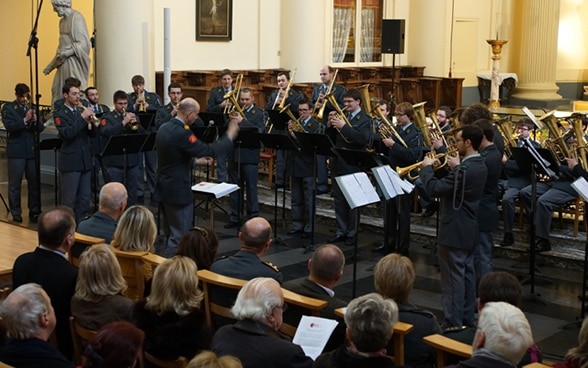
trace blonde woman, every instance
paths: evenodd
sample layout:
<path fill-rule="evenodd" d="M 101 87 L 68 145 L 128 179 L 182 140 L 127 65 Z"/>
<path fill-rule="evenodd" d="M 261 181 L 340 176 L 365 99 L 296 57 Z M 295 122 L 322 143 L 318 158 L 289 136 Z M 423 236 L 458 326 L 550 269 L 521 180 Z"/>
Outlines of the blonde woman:
<path fill-rule="evenodd" d="M 212 336 L 212 331 L 207 324 L 202 306 L 203 294 L 198 286 L 197 267 L 192 259 L 181 256 L 176 256 L 163 262 L 156 268 L 152 282 L 151 294 L 145 299 L 136 303 L 133 311 L 135 324 L 145 332 L 145 339 L 144 350 L 154 356 L 163 359 L 176 359 L 180 356 L 190 359 L 203 350 L 209 350 Z"/>
<path fill-rule="evenodd" d="M 130 207 L 123 213 L 118 222 L 111 244 L 111 246 L 119 250 L 127 252 L 133 252 L 144 253 L 153 252 L 153 247 L 157 234 L 156 224 L 152 212 L 144 206 L 136 205 Z M 144 263 L 143 270 L 144 277 L 146 281 L 152 278 L 153 273 L 152 266 Z M 123 264 L 123 274 L 126 274 L 126 266 Z"/>
<path fill-rule="evenodd" d="M 118 321 L 130 320 L 133 306 L 133 302 L 122 295 L 127 286 L 116 258 L 111 248 L 105 244 L 99 244 L 88 248 L 80 257 L 79 271 L 74 295 L 71 302 L 71 312 L 80 326 L 93 330 L 98 330 L 103 326 L 111 322 Z"/>

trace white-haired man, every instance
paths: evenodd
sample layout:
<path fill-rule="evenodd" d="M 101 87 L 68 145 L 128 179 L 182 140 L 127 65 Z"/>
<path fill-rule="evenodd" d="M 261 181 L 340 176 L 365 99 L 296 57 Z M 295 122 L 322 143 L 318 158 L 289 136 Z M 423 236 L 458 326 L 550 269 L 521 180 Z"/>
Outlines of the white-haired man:
<path fill-rule="evenodd" d="M 56 325 L 55 313 L 48 295 L 39 284 L 30 283 L 22 285 L 10 293 L 0 307 L 0 313 L 9 338 L 8 344 L 0 349 L 0 361 L 15 367 L 39 367 L 70 368 L 75 366 L 72 362 L 68 361 L 57 349 L 47 342 Z"/>
<path fill-rule="evenodd" d="M 285 305 L 282 291 L 278 282 L 272 278 L 255 278 L 245 284 L 239 293 L 232 309 L 232 313 L 238 321 L 234 324 L 221 327 L 214 336 L 211 347 L 214 352 L 219 355 L 233 355 L 240 359 L 244 367 L 312 367 L 313 363 L 312 359 L 306 356 L 300 347 L 281 337 L 278 331 L 282 324 Z"/>
<path fill-rule="evenodd" d="M 99 207 L 97 212 L 92 216 L 80 222 L 76 231 L 79 233 L 104 239 L 108 245 L 111 241 L 116 228 L 117 222 L 127 206 L 128 194 L 124 185 L 118 182 L 109 182 L 101 188 L 99 198 Z"/>
<path fill-rule="evenodd" d="M 480 314 L 476 333 L 473 344 L 473 353 L 471 358 L 451 367 L 464 368 L 512 368 L 518 364 L 533 341 L 532 331 L 528 321 L 520 309 L 506 302 L 488 302 L 484 306 Z"/>

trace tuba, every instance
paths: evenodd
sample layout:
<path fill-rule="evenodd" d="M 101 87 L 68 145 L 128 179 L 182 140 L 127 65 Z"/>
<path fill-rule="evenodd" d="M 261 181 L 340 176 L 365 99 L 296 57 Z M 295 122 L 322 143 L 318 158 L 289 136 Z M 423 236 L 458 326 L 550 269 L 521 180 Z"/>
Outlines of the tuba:
<path fill-rule="evenodd" d="M 429 133 L 430 129 L 426 119 L 426 116 L 424 108 L 426 101 L 415 104 L 416 105 L 412 105 L 414 110 L 414 117 L 415 123 L 420 130 L 423 134 L 424 144 L 428 147 L 432 146 L 432 141 L 431 137 Z"/>
<path fill-rule="evenodd" d="M 588 171 L 588 165 L 587 152 L 588 146 L 585 138 L 585 134 L 582 128 L 582 119 L 576 118 L 571 121 L 572 129 L 574 132 L 577 141 L 575 149 L 576 156 L 579 160 L 582 168 L 586 171 Z"/>
<path fill-rule="evenodd" d="M 378 131 L 381 139 L 396 138 L 396 141 L 403 145 L 405 148 L 409 148 L 406 142 L 405 142 L 392 124 L 382 112 L 378 104 L 373 111 L 376 116 L 380 119 L 381 123 Z"/>
<path fill-rule="evenodd" d="M 503 138 L 505 142 L 504 146 L 504 150 L 508 158 L 512 157 L 512 152 L 509 148 L 517 147 L 517 143 L 514 137 L 514 133 L 511 126 L 511 116 L 509 116 L 496 121 L 495 122 L 496 126 Z"/>
<path fill-rule="evenodd" d="M 556 110 L 552 110 L 538 119 L 548 128 L 551 137 L 545 140 L 543 143 L 545 147 L 552 151 L 556 158 L 561 162 L 565 161 L 565 157 L 574 157 L 572 148 L 571 150 L 565 139 L 565 135 L 561 131 L 558 125 L 559 120 L 554 114 Z"/>

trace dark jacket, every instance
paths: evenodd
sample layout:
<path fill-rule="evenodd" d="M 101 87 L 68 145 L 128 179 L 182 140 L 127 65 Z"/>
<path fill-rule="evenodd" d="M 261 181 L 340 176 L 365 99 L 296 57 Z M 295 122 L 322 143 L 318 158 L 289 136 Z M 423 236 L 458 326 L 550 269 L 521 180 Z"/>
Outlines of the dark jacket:
<path fill-rule="evenodd" d="M 145 332 L 144 350 L 154 356 L 159 358 L 172 360 L 182 356 L 189 360 L 201 351 L 210 349 L 210 345 L 212 337 L 212 329 L 207 325 L 204 311 L 200 309 L 196 309 L 186 316 L 180 316 L 173 312 L 168 312 L 162 315 L 158 315 L 154 312 L 145 308 L 146 302 L 147 301 L 143 300 L 136 303 L 133 312 L 133 318 L 136 326 Z"/>
<path fill-rule="evenodd" d="M 117 223 L 113 218 L 106 214 L 99 212 L 95 212 L 92 216 L 81 221 L 78 226 L 76 231 L 81 234 L 82 234 L 99 238 L 104 239 L 106 244 L 110 244 L 112 240 L 113 235 L 116 229 Z"/>
<path fill-rule="evenodd" d="M 337 133 L 336 143 L 335 144 L 336 148 L 344 148 L 358 150 L 365 150 L 368 144 L 369 137 L 371 130 L 371 119 L 364 111 L 360 110 L 353 118 L 348 118 L 350 125 L 346 124 L 341 128 L 340 133 Z M 347 164 L 341 157 L 333 157 L 333 167 L 332 165 L 333 176 L 345 175 L 355 173 L 361 171 L 358 166 Z M 335 128 L 328 128 L 331 130 L 335 130 Z"/>
<path fill-rule="evenodd" d="M 22 340 L 10 340 L 6 346 L 0 348 L 0 361 L 14 367 L 23 368 L 37 368 L 41 367 L 62 368 L 74 368 L 75 364 L 65 358 L 60 352 L 47 342 L 36 338 Z"/>
<path fill-rule="evenodd" d="M 30 124 L 25 125 L 24 119 L 27 112 L 26 108 L 21 105 L 16 101 L 5 104 L 2 108 L 2 121 L 7 132 L 6 147 L 6 158 L 24 158 L 31 159 L 35 158 L 35 139 L 34 135 L 36 130 L 40 132 L 44 129 L 44 125 L 40 122 L 39 116 L 37 123 Z"/>
<path fill-rule="evenodd" d="M 338 349 L 331 352 L 320 355 L 314 363 L 313 367 L 316 368 L 392 368 L 397 367 L 391 357 L 387 356 L 365 357 L 349 351 L 345 345 L 341 345 Z"/>
<path fill-rule="evenodd" d="M 259 156 L 260 150 L 258 142 L 257 147 L 249 148 L 244 147 L 249 143 L 244 141 L 241 147 L 239 145 L 239 140 L 236 140 L 233 154 L 228 156 L 230 164 L 235 165 L 238 163 L 245 164 L 253 164 L 257 165 L 259 162 Z M 244 110 L 245 119 L 240 124 L 241 131 L 250 131 L 258 133 L 262 133 L 265 128 L 265 112 L 254 105 L 252 105 L 246 110 Z"/>
<path fill-rule="evenodd" d="M 301 178 L 312 177 L 313 175 L 314 158 L 312 152 L 305 152 L 287 151 L 286 168 L 286 173 L 291 176 Z M 319 133 L 322 129 L 322 124 L 311 117 L 306 123 L 300 122 L 306 132 L 311 133 Z"/>
<path fill-rule="evenodd" d="M 54 110 L 53 114 L 55 126 L 62 141 L 62 145 L 59 151 L 58 164 L 59 171 L 87 171 L 92 169 L 92 150 L 90 138 L 96 136 L 97 130 L 93 124 L 91 130 L 88 130 L 88 122 L 82 118 L 80 112 L 76 110 L 71 111 L 68 106 L 64 106 L 59 110 Z"/>
<path fill-rule="evenodd" d="M 71 312 L 76 321 L 81 326 L 93 330 L 98 330 L 105 325 L 111 322 L 120 321 L 131 321 L 134 302 L 121 294 L 117 295 L 105 296 L 100 302 L 91 302 L 82 300 L 74 297 L 71 302 Z"/>
<path fill-rule="evenodd" d="M 138 125 L 138 130 L 134 131 L 130 129 L 128 123 L 126 126 L 122 123 L 125 117 L 125 116 L 114 110 L 104 114 L 102 117 L 99 130 L 103 146 L 107 145 L 111 137 L 120 136 L 122 135 L 142 133 L 143 135 L 147 133 L 141 124 Z M 106 166 L 125 167 L 123 166 L 131 167 L 139 164 L 142 156 L 143 155 L 135 150 L 135 153 L 127 153 L 125 163 L 125 155 L 109 155 L 103 157 L 103 161 Z M 128 141 L 129 146 L 126 148 L 134 148 L 132 144 Z M 138 140 L 144 142 L 146 138 L 142 138 Z"/>
<path fill-rule="evenodd" d="M 446 368 L 450 367 L 453 368 L 513 368 L 513 365 L 505 361 L 493 358 L 488 356 L 479 355 L 477 356 L 475 355 L 468 359 L 460 362 L 456 365 L 446 366 Z"/>
<path fill-rule="evenodd" d="M 431 312 L 421 309 L 416 306 L 409 303 L 398 303 L 399 313 L 399 321 L 406 323 L 412 324 L 413 328 L 410 333 L 406 335 L 404 339 L 405 343 L 405 364 L 413 368 L 429 368 L 433 367 L 436 359 L 436 352 L 434 348 L 428 345 L 423 342 L 423 337 L 433 334 L 443 333 L 436 318 Z M 388 346 L 388 353 L 393 356 L 393 351 L 392 339 Z"/>
<path fill-rule="evenodd" d="M 481 150 L 480 151 L 480 155 L 484 158 L 487 169 L 487 177 L 480 203 L 478 215 L 479 231 L 482 232 L 492 232 L 498 227 L 499 216 L 497 204 L 498 196 L 498 182 L 500 178 L 502 170 L 501 156 L 498 151 L 497 146 L 493 144 Z"/>

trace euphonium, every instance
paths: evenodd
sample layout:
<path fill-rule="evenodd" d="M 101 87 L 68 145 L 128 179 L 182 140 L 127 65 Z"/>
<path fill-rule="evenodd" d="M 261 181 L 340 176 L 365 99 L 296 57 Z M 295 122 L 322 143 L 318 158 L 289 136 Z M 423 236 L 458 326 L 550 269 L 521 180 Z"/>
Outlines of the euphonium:
<path fill-rule="evenodd" d="M 390 138 L 395 137 L 397 142 L 401 144 L 406 148 L 409 147 L 396 130 L 394 126 L 390 122 L 381 110 L 379 105 L 377 105 L 374 110 L 374 112 L 380 120 L 381 124 L 378 129 L 379 135 L 382 140 Z"/>
<path fill-rule="evenodd" d="M 347 107 L 341 109 L 337 103 L 333 94 L 330 94 L 327 99 L 327 101 L 331 102 L 331 104 L 335 107 L 336 113 L 335 117 L 343 119 L 347 125 L 351 126 L 351 124 L 344 113 L 344 111 Z M 337 131 L 345 142 L 348 143 L 352 143 L 340 130 L 336 128 Z"/>
<path fill-rule="evenodd" d="M 436 154 L 433 148 L 427 155 L 427 156 L 432 158 L 436 160 L 433 165 L 433 169 L 437 170 L 447 165 L 447 157 L 453 157 L 457 154 L 457 150 L 449 146 L 446 153 L 440 153 Z M 415 180 L 420 176 L 418 175 L 414 176 L 410 174 L 413 170 L 421 169 L 423 161 L 421 161 L 406 167 L 396 167 L 396 172 L 402 177 L 406 177 L 411 180 Z M 445 158 L 445 160 L 441 161 L 442 158 Z"/>
<path fill-rule="evenodd" d="M 575 149 L 576 156 L 579 158 L 580 163 L 585 171 L 588 171 L 588 166 L 587 151 L 588 147 L 586 141 L 584 132 L 582 126 L 582 119 L 578 118 L 574 118 L 571 123 L 577 141 Z"/>
<path fill-rule="evenodd" d="M 510 148 L 517 147 L 517 143 L 514 137 L 514 134 L 511 125 L 511 118 L 509 115 L 508 117 L 498 120 L 495 123 L 497 128 L 501 134 L 505 142 L 504 146 L 504 150 L 507 156 L 508 157 L 512 157 L 512 153 Z"/>
<path fill-rule="evenodd" d="M 318 112 L 312 111 L 314 116 L 315 112 L 316 112 L 316 114 L 315 118 L 320 121 L 322 121 L 327 100 L 332 91 L 332 89 L 335 83 L 336 77 L 338 73 L 338 69 L 336 69 L 333 75 L 331 82 L 328 87 L 326 92 L 322 99 L 321 98 L 317 99 L 316 103 L 315 104 L 315 109 L 316 111 L 316 105 L 320 103 L 322 103 L 322 104 Z"/>
<path fill-rule="evenodd" d="M 306 132 L 300 121 L 301 118 L 296 118 L 295 116 L 290 109 L 290 103 L 280 110 L 280 113 L 284 113 L 284 112 L 289 116 L 292 123 L 289 129 L 292 132 L 298 132 L 302 133 Z"/>
<path fill-rule="evenodd" d="M 425 146 L 429 147 L 433 144 L 430 136 L 428 133 L 430 129 L 427 122 L 424 107 L 426 101 L 413 105 L 414 113 L 414 117 L 415 123 L 420 130 L 423 134 L 423 138 Z"/>
<path fill-rule="evenodd" d="M 550 149 L 559 161 L 562 162 L 564 161 L 566 157 L 573 157 L 572 151 L 565 140 L 563 135 L 558 125 L 558 119 L 554 115 L 555 110 L 553 110 L 538 119 L 548 128 L 548 129 L 552 138 L 546 139 L 543 143 L 546 148 Z"/>

